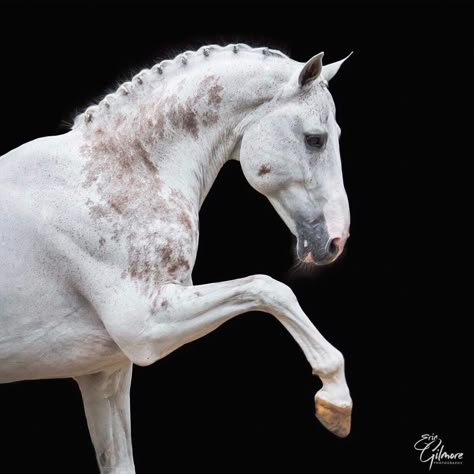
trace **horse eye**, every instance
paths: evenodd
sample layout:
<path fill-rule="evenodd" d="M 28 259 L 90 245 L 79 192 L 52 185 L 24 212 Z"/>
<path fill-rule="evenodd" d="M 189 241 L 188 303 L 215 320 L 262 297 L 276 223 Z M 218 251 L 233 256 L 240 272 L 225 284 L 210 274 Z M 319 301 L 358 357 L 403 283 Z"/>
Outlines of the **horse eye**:
<path fill-rule="evenodd" d="M 317 134 L 313 134 L 305 135 L 305 141 L 307 145 L 313 148 L 322 149 L 324 146 L 326 142 L 326 134 L 324 133 L 319 133 Z"/>

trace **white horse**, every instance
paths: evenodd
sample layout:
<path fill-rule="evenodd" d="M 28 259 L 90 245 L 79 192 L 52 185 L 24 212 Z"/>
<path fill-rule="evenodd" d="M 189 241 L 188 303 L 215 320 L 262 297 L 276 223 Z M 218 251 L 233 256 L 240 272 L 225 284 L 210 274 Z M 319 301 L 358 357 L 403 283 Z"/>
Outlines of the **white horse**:
<path fill-rule="evenodd" d="M 297 239 L 297 253 L 300 260 L 317 265 L 332 262 L 342 251 L 349 232 L 349 207 L 343 183 L 338 142 L 340 132 L 328 84 L 344 60 L 323 67 L 321 52 L 302 65 L 277 51 L 240 45 L 207 46 L 144 70 L 77 118 L 71 131 L 63 135 L 36 139 L 0 157 L 0 383 L 31 379 L 73 377 L 80 387 L 89 429 L 102 473 L 135 473 L 131 444 L 129 394 L 133 363 L 146 367 L 188 342 L 204 336 L 232 317 L 250 311 L 266 311 L 278 319 L 298 343 L 323 386 L 315 396 L 316 414 L 324 426 L 340 437 L 349 435 L 352 404 L 344 373 L 344 356 L 323 338 L 300 307 L 291 288 L 265 275 L 256 275 L 232 281 L 193 286 L 191 276 L 198 245 L 198 212 L 221 167 L 229 159 L 239 160 L 247 181 L 268 199 Z"/>

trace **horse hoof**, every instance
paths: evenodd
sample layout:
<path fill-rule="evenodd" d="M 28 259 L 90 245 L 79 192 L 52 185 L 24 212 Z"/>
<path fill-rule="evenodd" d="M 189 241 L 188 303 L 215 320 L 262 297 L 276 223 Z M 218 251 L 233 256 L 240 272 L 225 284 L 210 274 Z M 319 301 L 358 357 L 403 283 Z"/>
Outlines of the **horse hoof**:
<path fill-rule="evenodd" d="M 324 427 L 337 436 L 343 438 L 349 435 L 351 427 L 351 417 L 352 405 L 344 406 L 339 406 L 315 396 L 316 416 Z"/>

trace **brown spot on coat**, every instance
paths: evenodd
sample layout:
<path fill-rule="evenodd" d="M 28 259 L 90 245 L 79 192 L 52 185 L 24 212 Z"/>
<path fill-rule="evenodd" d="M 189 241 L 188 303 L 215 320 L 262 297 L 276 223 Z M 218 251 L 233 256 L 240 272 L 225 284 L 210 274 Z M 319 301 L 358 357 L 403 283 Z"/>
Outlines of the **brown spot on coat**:
<path fill-rule="evenodd" d="M 221 93 L 223 92 L 223 87 L 216 83 L 209 88 L 208 95 L 208 105 L 216 107 L 221 103 L 222 99 L 222 97 Z"/>
<path fill-rule="evenodd" d="M 168 266 L 168 270 L 171 275 L 175 275 L 178 270 L 185 270 L 183 271 L 189 270 L 190 267 L 188 262 L 186 258 L 180 255 L 177 259 L 173 260 L 172 264 Z"/>
<path fill-rule="evenodd" d="M 183 211 L 181 211 L 178 217 L 180 223 L 189 231 L 191 231 L 193 227 L 192 221 L 187 213 Z"/>
<path fill-rule="evenodd" d="M 160 99 L 155 107 L 157 130 L 161 138 L 165 136 L 166 125 L 169 125 L 173 131 L 182 131 L 194 137 L 192 138 L 198 138 L 201 126 L 209 126 L 217 123 L 219 106 L 222 101 L 222 94 L 224 89 L 218 82 L 218 77 L 211 75 L 202 79 L 198 85 L 196 92 L 185 100 L 181 99 L 175 94 Z M 200 104 L 200 111 L 198 114 L 197 107 Z M 204 103 L 205 108 L 201 107 Z"/>
<path fill-rule="evenodd" d="M 170 264 L 172 256 L 172 250 L 170 246 L 165 247 L 160 249 L 161 262 L 166 266 Z"/>
<path fill-rule="evenodd" d="M 268 164 L 264 164 L 262 165 L 261 165 L 258 172 L 258 176 L 262 176 L 267 174 L 270 173 L 271 169 Z"/>

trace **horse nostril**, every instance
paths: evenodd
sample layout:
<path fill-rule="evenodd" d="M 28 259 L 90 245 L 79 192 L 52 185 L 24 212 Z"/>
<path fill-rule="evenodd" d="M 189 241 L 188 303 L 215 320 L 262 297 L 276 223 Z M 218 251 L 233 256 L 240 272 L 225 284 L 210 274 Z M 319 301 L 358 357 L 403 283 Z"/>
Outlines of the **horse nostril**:
<path fill-rule="evenodd" d="M 341 239 L 339 238 L 333 238 L 329 243 L 328 250 L 328 254 L 329 252 L 330 256 L 334 256 L 337 255 L 340 249 L 340 243 Z"/>

